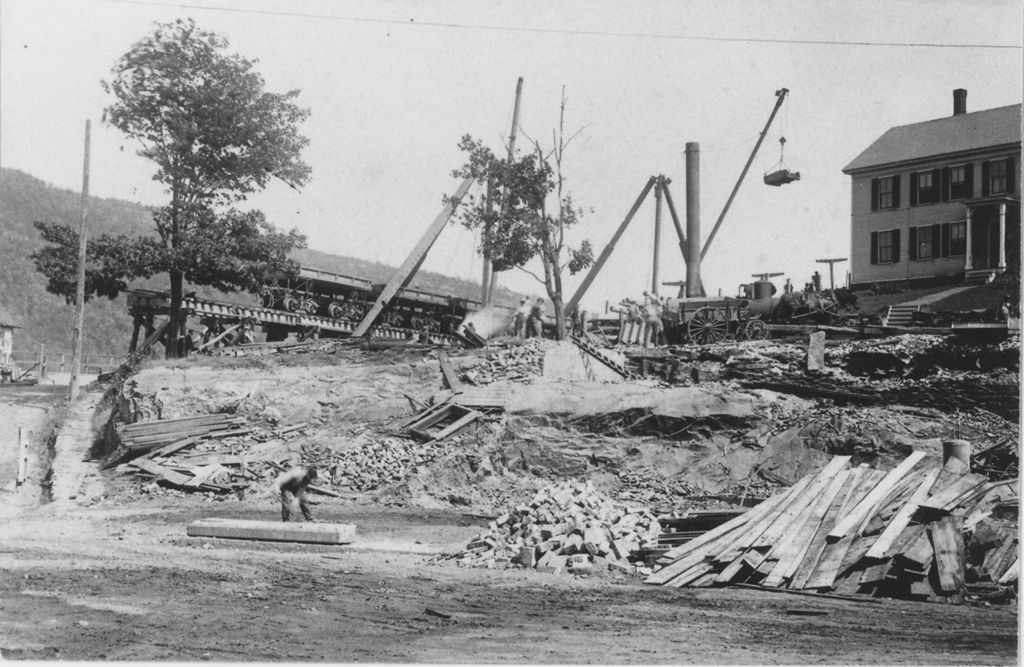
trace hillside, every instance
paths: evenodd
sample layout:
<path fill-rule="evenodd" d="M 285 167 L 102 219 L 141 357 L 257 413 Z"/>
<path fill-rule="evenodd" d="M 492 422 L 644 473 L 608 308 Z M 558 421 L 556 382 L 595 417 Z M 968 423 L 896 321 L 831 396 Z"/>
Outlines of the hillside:
<path fill-rule="evenodd" d="M 15 352 L 17 358 L 37 351 L 44 344 L 49 354 L 69 351 L 75 309 L 62 298 L 46 292 L 44 276 L 36 271 L 29 255 L 44 244 L 32 223 L 38 220 L 78 226 L 80 217 L 81 195 L 70 190 L 54 187 L 18 169 L 0 168 L 0 273 L 0 303 L 20 325 L 15 335 Z M 122 354 L 126 352 L 131 328 L 123 295 L 113 300 L 103 298 L 87 302 L 84 330 L 84 352 L 97 354 Z M 145 232 L 151 229 L 149 209 L 143 205 L 121 200 L 90 197 L 89 225 L 92 234 Z M 395 269 L 380 263 L 304 249 L 294 255 L 301 263 L 385 283 Z M 480 286 L 472 282 L 423 271 L 412 284 L 417 287 L 448 294 L 478 298 Z M 253 297 L 243 294 L 226 294 L 206 289 L 196 289 L 200 294 L 221 300 L 253 303 Z M 166 289 L 167 277 L 159 276 L 132 286 L 150 289 Z M 506 290 L 499 290 L 497 301 L 512 301 L 516 295 Z"/>

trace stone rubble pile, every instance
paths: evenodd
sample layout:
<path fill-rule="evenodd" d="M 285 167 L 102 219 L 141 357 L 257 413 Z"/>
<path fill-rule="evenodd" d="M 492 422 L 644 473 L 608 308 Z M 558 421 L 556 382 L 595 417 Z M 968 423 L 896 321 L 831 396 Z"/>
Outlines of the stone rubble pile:
<path fill-rule="evenodd" d="M 520 382 L 528 382 L 531 378 L 541 376 L 543 369 L 543 356 L 547 346 L 542 339 L 528 339 L 521 345 L 493 349 L 482 363 L 466 371 L 463 377 L 469 382 L 476 385 L 485 385 L 500 380 Z"/>
<path fill-rule="evenodd" d="M 386 438 L 365 442 L 355 448 L 338 452 L 322 446 L 318 447 L 310 445 L 303 448 L 303 460 L 317 466 L 328 474 L 333 485 L 360 491 L 374 490 L 386 485 L 403 481 L 420 467 L 432 461 L 459 446 L 459 440 L 453 438 L 438 442 L 425 443 L 399 438 Z"/>
<path fill-rule="evenodd" d="M 563 572 L 585 575 L 608 570 L 626 573 L 647 574 L 645 566 L 634 564 L 633 552 L 639 549 L 656 547 L 661 527 L 655 515 L 646 509 L 635 509 L 614 501 L 594 489 L 591 482 L 568 481 L 540 489 L 529 502 L 509 509 L 491 521 L 487 530 L 468 543 L 465 550 L 453 556 L 459 565 L 491 568 L 517 566 L 555 574 Z"/>

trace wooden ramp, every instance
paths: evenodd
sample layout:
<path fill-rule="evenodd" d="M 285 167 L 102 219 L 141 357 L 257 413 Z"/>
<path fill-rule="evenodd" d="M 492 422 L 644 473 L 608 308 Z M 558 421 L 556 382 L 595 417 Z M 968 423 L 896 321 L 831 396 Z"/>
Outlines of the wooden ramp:
<path fill-rule="evenodd" d="M 193 522 L 187 526 L 187 535 L 195 537 L 211 537 L 266 541 L 313 543 L 318 544 L 348 544 L 355 540 L 356 528 L 354 524 L 319 523 L 307 522 L 301 523 L 213 518 L 205 518 Z"/>

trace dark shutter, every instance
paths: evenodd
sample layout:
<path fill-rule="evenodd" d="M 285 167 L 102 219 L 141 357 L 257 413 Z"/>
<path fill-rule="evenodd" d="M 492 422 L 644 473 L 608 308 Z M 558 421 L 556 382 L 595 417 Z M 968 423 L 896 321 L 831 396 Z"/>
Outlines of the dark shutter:
<path fill-rule="evenodd" d="M 876 178 L 871 180 L 871 211 L 877 211 L 878 209 L 879 179 Z"/>
<path fill-rule="evenodd" d="M 990 179 L 990 166 L 988 161 L 982 163 L 982 183 L 981 196 L 987 196 L 990 191 L 989 177 Z"/>
<path fill-rule="evenodd" d="M 939 257 L 940 253 L 941 239 L 941 224 L 934 224 L 931 228 L 932 249 L 931 252 L 933 258 Z"/>
<path fill-rule="evenodd" d="M 910 185 L 909 206 L 916 206 L 918 203 L 918 173 L 912 172 L 910 175 Z"/>
<path fill-rule="evenodd" d="M 941 226 L 941 251 L 940 253 L 941 257 L 950 257 L 951 227 L 951 223 L 943 223 Z"/>
<path fill-rule="evenodd" d="M 941 201 L 949 201 L 950 197 L 950 167 L 945 167 L 941 169 L 940 197 Z"/>
<path fill-rule="evenodd" d="M 892 230 L 892 251 L 893 261 L 897 263 L 901 262 L 900 243 L 900 229 Z"/>
<path fill-rule="evenodd" d="M 909 237 L 908 254 L 910 260 L 917 260 L 917 227 L 912 226 L 909 230 Z"/>
<path fill-rule="evenodd" d="M 878 232 L 870 232 L 870 263 L 873 265 L 878 264 Z"/>
<path fill-rule="evenodd" d="M 963 194 L 964 197 L 969 198 L 973 197 L 973 187 L 974 183 L 973 164 L 968 163 L 965 167 L 965 184 Z"/>
<path fill-rule="evenodd" d="M 1006 192 L 1009 194 L 1013 194 L 1016 190 L 1015 161 L 1013 157 L 1006 158 Z"/>
<path fill-rule="evenodd" d="M 900 175 L 892 176 L 892 187 L 893 195 L 892 200 L 893 204 L 892 208 L 899 208 L 900 204 Z"/>

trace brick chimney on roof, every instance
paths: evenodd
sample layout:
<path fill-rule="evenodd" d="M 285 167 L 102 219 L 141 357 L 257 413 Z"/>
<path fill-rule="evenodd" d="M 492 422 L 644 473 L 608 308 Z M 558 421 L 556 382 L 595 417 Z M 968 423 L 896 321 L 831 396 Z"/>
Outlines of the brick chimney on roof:
<path fill-rule="evenodd" d="M 967 113 L 966 107 L 967 91 L 968 90 L 961 88 L 953 90 L 954 107 L 953 114 L 955 116 Z"/>

